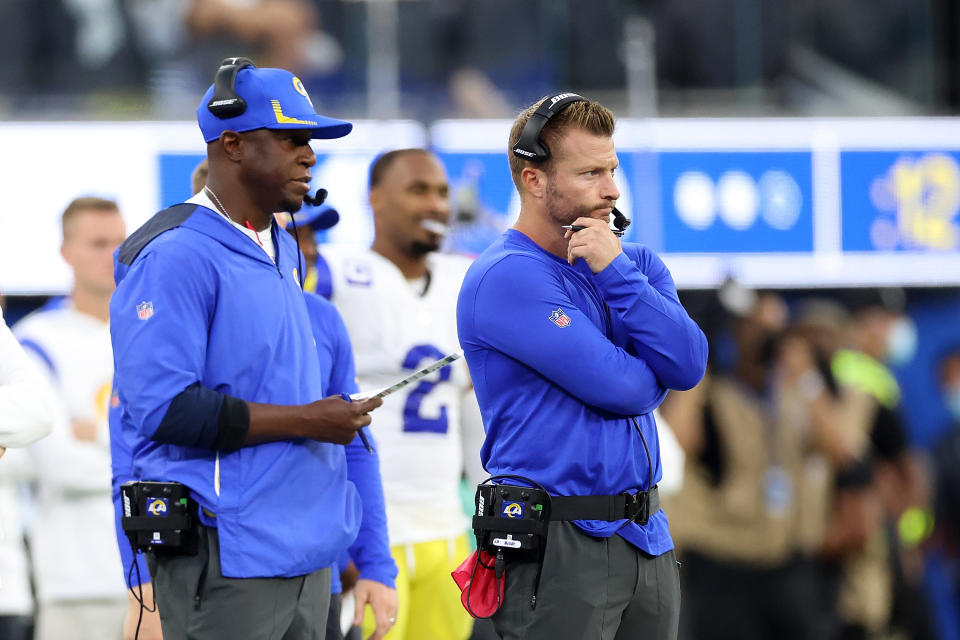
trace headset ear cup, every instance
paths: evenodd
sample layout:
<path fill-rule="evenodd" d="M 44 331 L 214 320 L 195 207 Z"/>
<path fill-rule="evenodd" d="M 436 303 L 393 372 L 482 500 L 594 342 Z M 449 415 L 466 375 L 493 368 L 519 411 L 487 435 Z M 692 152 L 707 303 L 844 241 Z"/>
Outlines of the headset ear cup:
<path fill-rule="evenodd" d="M 541 138 L 542 131 L 551 118 L 574 102 L 587 101 L 581 96 L 567 92 L 550 95 L 542 100 L 536 110 L 530 117 L 526 123 L 517 142 L 512 151 L 515 156 L 536 163 L 546 161 L 550 156 L 550 149 Z"/>
<path fill-rule="evenodd" d="M 546 161 L 550 157 L 551 153 L 549 148 L 545 141 L 538 138 L 534 145 L 534 149 L 537 155 L 536 160 L 540 162 Z"/>
<path fill-rule="evenodd" d="M 208 107 L 214 115 L 221 119 L 227 119 L 239 116 L 245 112 L 246 108 L 246 102 L 242 97 L 236 96 L 230 104 L 213 104 L 216 100 L 212 100 Z"/>
<path fill-rule="evenodd" d="M 236 117 L 244 113 L 247 105 L 244 99 L 236 93 L 236 77 L 242 69 L 255 66 L 251 60 L 241 57 L 228 58 L 223 61 L 217 71 L 214 83 L 214 92 L 207 106 L 211 113 L 222 120 Z"/>
<path fill-rule="evenodd" d="M 517 143 L 513 149 L 513 153 L 518 157 L 537 163 L 547 160 L 551 154 L 549 148 L 540 138 L 540 133 L 550 118 L 538 112 L 533 114 L 525 125 Z"/>

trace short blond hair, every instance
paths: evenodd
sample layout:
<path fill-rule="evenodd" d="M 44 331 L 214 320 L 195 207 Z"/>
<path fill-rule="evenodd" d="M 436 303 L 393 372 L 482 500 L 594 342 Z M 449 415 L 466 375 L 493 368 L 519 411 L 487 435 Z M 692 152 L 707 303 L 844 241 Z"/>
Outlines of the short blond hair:
<path fill-rule="evenodd" d="M 599 136 L 612 137 L 615 126 L 615 117 L 609 109 L 598 103 L 590 100 L 584 100 L 571 103 L 550 119 L 543 128 L 540 135 L 540 140 L 550 148 L 557 148 L 557 142 L 568 129 L 578 128 Z M 521 189 L 520 174 L 526 166 L 534 166 L 549 171 L 552 161 L 552 157 L 543 162 L 535 163 L 514 154 L 512 150 L 519 140 L 525 126 L 537 109 L 550 96 L 546 96 L 529 106 L 520 113 L 512 125 L 508 143 L 508 158 L 512 178 L 517 190 Z"/>
<path fill-rule="evenodd" d="M 194 169 L 191 175 L 191 185 L 193 194 L 199 193 L 207 184 L 209 172 L 208 160 L 205 157 Z"/>
<path fill-rule="evenodd" d="M 76 198 L 70 202 L 64 211 L 61 217 L 61 224 L 62 236 L 65 241 L 69 236 L 72 229 L 74 220 L 82 211 L 93 211 L 111 214 L 119 214 L 119 208 L 116 202 L 112 200 L 98 197 L 86 196 Z"/>

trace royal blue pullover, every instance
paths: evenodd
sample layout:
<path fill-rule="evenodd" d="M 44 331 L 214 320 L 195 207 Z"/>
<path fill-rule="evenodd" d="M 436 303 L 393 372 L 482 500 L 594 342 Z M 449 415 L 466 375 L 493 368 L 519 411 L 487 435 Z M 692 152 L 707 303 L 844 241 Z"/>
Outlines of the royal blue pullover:
<path fill-rule="evenodd" d="M 216 212 L 193 203 L 162 210 L 129 238 L 116 253 L 115 272 L 117 288 L 111 301 L 111 326 L 121 427 L 139 435 L 132 448 L 134 477 L 143 480 L 177 481 L 187 485 L 201 506 L 216 514 L 223 575 L 234 578 L 296 576 L 331 566 L 356 537 L 361 521 L 360 500 L 352 483 L 348 482 L 344 447 L 303 438 L 278 441 L 221 452 L 216 449 L 218 425 L 226 408 L 238 400 L 280 405 L 301 405 L 324 398 L 319 358 L 304 297 L 297 280 L 298 250 L 294 239 L 273 224 L 276 261 Z"/>
<path fill-rule="evenodd" d="M 488 473 L 521 475 L 542 484 L 553 496 L 611 495 L 648 489 L 661 478 L 657 428 L 652 413 L 670 389 L 689 389 L 698 383 L 705 371 L 708 344 L 703 333 L 682 308 L 668 269 L 654 253 L 642 245 L 623 243 L 623 252 L 596 276 L 581 258 L 573 266 L 539 247 L 523 233 L 510 229 L 478 257 L 467 273 L 458 302 L 458 331 L 482 412 L 486 435 L 480 456 Z M 628 521 L 574 521 L 584 532 L 601 538 L 617 533 L 644 552 L 657 556 L 673 548 L 666 515 L 660 510 L 644 526 Z"/>

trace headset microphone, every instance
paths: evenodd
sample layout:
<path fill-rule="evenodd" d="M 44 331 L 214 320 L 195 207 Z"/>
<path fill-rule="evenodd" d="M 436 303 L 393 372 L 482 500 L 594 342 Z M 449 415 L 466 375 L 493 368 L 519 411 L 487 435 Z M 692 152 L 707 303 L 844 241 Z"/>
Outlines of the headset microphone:
<path fill-rule="evenodd" d="M 309 194 L 304 196 L 304 203 L 310 206 L 316 207 L 321 205 L 325 200 L 328 194 L 326 189 L 321 188 L 317 190 L 315 195 L 311 197 Z"/>
<path fill-rule="evenodd" d="M 315 207 L 320 206 L 325 200 L 328 194 L 327 189 L 319 188 L 314 196 L 305 195 L 303 199 L 305 204 Z M 306 276 L 301 260 L 302 252 L 297 250 L 297 260 L 298 264 L 297 273 L 298 279 L 301 289 L 303 289 Z M 296 220 L 296 215 L 291 213 L 290 218 L 293 228 L 293 234 L 295 238 L 298 237 L 297 225 Z M 371 447 L 367 446 L 369 452 Z"/>
<path fill-rule="evenodd" d="M 616 208 L 613 208 L 611 212 L 613 216 L 613 224 L 616 230 L 613 232 L 618 236 L 622 236 L 631 223 L 630 219 Z"/>

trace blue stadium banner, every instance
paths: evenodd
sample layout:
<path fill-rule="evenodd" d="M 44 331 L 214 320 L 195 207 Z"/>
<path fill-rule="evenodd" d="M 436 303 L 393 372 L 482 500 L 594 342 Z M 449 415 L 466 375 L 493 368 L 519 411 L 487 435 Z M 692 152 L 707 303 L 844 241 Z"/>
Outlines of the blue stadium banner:
<path fill-rule="evenodd" d="M 664 250 L 669 253 L 750 253 L 809 252 L 813 250 L 812 182 L 811 153 L 782 151 L 700 151 L 696 152 L 660 152 L 659 157 L 660 179 L 660 208 L 663 218 Z"/>
<path fill-rule="evenodd" d="M 960 211 L 960 153 L 949 151 L 902 150 L 898 151 L 841 151 L 842 190 L 842 246 L 844 251 L 944 252 L 960 250 L 960 233 L 958 215 Z"/>

